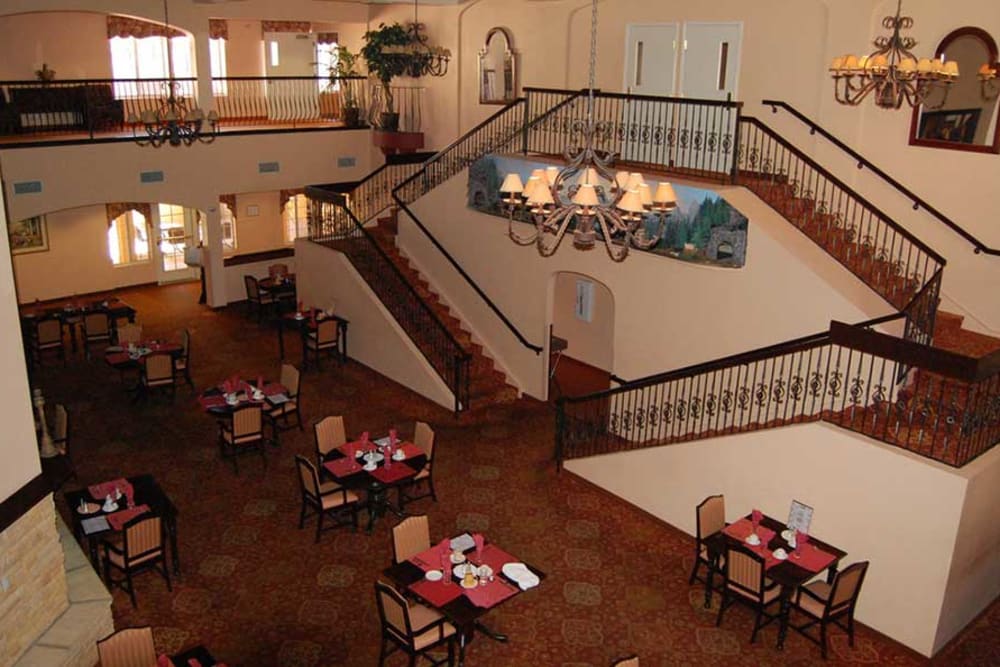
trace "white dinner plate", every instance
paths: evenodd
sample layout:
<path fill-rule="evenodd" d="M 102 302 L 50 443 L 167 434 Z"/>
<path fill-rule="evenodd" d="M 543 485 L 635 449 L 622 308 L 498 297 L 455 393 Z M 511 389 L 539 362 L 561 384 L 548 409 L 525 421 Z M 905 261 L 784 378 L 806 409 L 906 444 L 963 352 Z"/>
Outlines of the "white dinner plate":
<path fill-rule="evenodd" d="M 425 573 L 425 579 L 432 582 L 439 581 L 443 578 L 443 573 L 439 570 L 430 570 Z"/>

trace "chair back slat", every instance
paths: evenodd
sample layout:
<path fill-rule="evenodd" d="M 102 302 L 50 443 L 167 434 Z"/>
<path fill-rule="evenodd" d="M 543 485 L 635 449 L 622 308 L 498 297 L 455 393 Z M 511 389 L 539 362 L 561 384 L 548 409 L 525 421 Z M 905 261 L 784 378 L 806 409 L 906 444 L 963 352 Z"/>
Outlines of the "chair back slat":
<path fill-rule="evenodd" d="M 259 300 L 260 296 L 260 292 L 258 282 L 256 278 L 250 275 L 244 275 L 245 287 L 248 299 L 253 300 Z"/>
<path fill-rule="evenodd" d="M 127 526 L 125 533 L 125 542 L 127 546 L 126 554 L 127 558 L 134 558 L 157 550 L 162 549 L 162 532 L 161 519 L 155 516 L 151 516 L 137 521 Z"/>
<path fill-rule="evenodd" d="M 721 530 L 725 527 L 725 501 L 723 495 L 714 495 L 705 499 L 696 509 L 698 537 L 699 541 Z"/>
<path fill-rule="evenodd" d="M 62 338 L 62 324 L 58 319 L 52 318 L 39 320 L 36 325 L 36 337 L 39 344 L 43 345 L 61 342 Z"/>
<path fill-rule="evenodd" d="M 63 441 L 67 439 L 68 435 L 68 414 L 64 405 L 60 404 L 56 404 L 55 409 L 55 423 L 53 435 L 53 438 L 58 441 Z"/>
<path fill-rule="evenodd" d="M 233 434 L 234 438 L 238 438 L 259 433 L 261 432 L 262 415 L 262 411 L 259 404 L 252 404 L 235 410 L 232 415 L 233 425 Z"/>
<path fill-rule="evenodd" d="M 434 432 L 426 422 L 418 421 L 415 426 L 414 443 L 426 456 L 430 461 L 433 457 L 433 453 L 435 437 Z"/>
<path fill-rule="evenodd" d="M 730 548 L 727 553 L 726 558 L 727 583 L 732 587 L 746 592 L 754 596 L 758 596 L 762 593 L 763 562 L 760 558 L 756 557 L 741 547 L 739 548 Z"/>
<path fill-rule="evenodd" d="M 103 312 L 93 312 L 88 314 L 83 318 L 83 323 L 86 335 L 89 337 L 105 335 L 109 332 L 109 318 L 107 314 Z"/>
<path fill-rule="evenodd" d="M 149 354 L 145 359 L 145 369 L 146 377 L 149 382 L 154 382 L 173 378 L 173 363 L 172 358 L 169 354 L 161 353 Z"/>
<path fill-rule="evenodd" d="M 828 613 L 833 614 L 854 603 L 859 593 L 868 565 L 866 560 L 852 565 L 838 573 L 830 593 L 828 604 Z"/>
<path fill-rule="evenodd" d="M 106 638 L 98 641 L 97 645 L 101 667 L 149 667 L 156 664 L 157 658 L 151 628 L 147 627 L 127 628 L 118 631 Z"/>
<path fill-rule="evenodd" d="M 338 324 L 336 320 L 331 319 L 327 319 L 318 323 L 317 328 L 317 343 L 321 345 L 333 343 L 337 340 Z"/>
<path fill-rule="evenodd" d="M 119 345 L 138 344 L 142 336 L 142 325 L 134 323 L 127 323 L 117 327 L 117 338 Z"/>
<path fill-rule="evenodd" d="M 344 420 L 342 416 L 328 416 L 323 419 L 314 426 L 317 450 L 320 456 L 324 456 L 339 447 L 347 443 L 344 424 Z"/>
<path fill-rule="evenodd" d="M 308 459 L 296 454 L 295 459 L 299 473 L 301 489 L 307 494 L 318 500 L 319 498 L 319 484 L 317 471 L 314 465 Z"/>
<path fill-rule="evenodd" d="M 280 382 L 288 391 L 288 396 L 293 399 L 299 394 L 300 374 L 298 370 L 295 366 L 288 364 L 283 364 L 280 373 Z"/>
<path fill-rule="evenodd" d="M 392 631 L 406 642 L 410 642 L 411 636 L 408 604 L 404 598 L 394 589 L 378 581 L 375 585 L 379 611 L 383 626 Z"/>
<path fill-rule="evenodd" d="M 393 528 L 393 542 L 395 562 L 402 562 L 417 554 L 430 548 L 429 522 L 426 515 L 410 516 Z"/>

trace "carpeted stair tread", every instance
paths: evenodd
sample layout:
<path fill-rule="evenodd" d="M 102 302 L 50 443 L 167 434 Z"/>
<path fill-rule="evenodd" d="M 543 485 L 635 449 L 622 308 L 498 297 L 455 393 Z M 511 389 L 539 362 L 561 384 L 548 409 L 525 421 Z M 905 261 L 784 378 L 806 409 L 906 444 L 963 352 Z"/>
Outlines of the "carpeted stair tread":
<path fill-rule="evenodd" d="M 963 316 L 939 310 L 936 315 L 933 342 L 934 347 L 976 358 L 980 358 L 1000 350 L 1000 339 L 984 334 L 961 328 L 964 321 Z"/>

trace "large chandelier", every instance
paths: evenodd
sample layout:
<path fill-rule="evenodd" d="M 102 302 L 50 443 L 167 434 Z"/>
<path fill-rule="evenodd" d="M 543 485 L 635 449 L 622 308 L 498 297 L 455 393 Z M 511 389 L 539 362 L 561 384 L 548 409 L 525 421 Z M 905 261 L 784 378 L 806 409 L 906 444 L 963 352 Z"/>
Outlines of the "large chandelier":
<path fill-rule="evenodd" d="M 878 37 L 873 41 L 876 51 L 866 56 L 845 55 L 833 59 L 830 69 L 834 82 L 835 96 L 839 103 L 854 106 L 859 105 L 870 93 L 875 92 L 875 104 L 881 108 L 899 109 L 904 101 L 912 107 L 919 106 L 936 90 L 942 90 L 942 98 L 938 107 L 943 105 L 949 89 L 959 75 L 958 62 L 941 59 L 916 58 L 910 50 L 918 43 L 911 37 L 901 35 L 901 31 L 911 29 L 914 23 L 911 17 L 901 15 L 901 0 L 898 0 L 896 16 L 884 17 L 882 26 L 892 31 L 891 35 Z"/>
<path fill-rule="evenodd" d="M 164 16 L 169 80 L 166 84 L 166 97 L 161 100 L 158 108 L 143 110 L 139 116 L 133 112 L 129 114 L 128 123 L 132 126 L 134 138 L 139 145 L 158 147 L 167 144 L 172 146 L 191 145 L 196 141 L 203 143 L 211 143 L 216 138 L 218 122 L 218 113 L 212 109 L 207 115 L 198 107 L 189 105 L 188 101 L 179 90 L 179 82 L 175 80 L 172 54 L 171 37 L 167 0 L 164 0 Z M 145 132 L 140 134 L 140 128 Z"/>
<path fill-rule="evenodd" d="M 611 260 L 622 262 L 631 248 L 650 249 L 658 242 L 664 231 L 667 218 L 676 206 L 676 197 L 670 183 L 659 183 L 654 192 L 638 173 L 612 172 L 615 155 L 612 151 L 601 153 L 594 146 L 596 136 L 605 125 L 594 120 L 594 95 L 596 52 L 597 0 L 592 0 L 592 15 L 588 91 L 585 121 L 574 121 L 572 134 L 582 133 L 583 146 L 565 148 L 566 167 L 561 168 L 535 169 L 525 185 L 517 173 L 507 173 L 500 189 L 503 206 L 508 215 L 508 236 L 519 245 L 534 245 L 541 256 L 548 257 L 555 253 L 572 224 L 573 247 L 583 250 L 593 249 L 600 234 Z M 534 232 L 525 236 L 514 231 L 514 217 L 529 219 L 535 226 Z"/>
<path fill-rule="evenodd" d="M 408 24 L 406 28 L 409 38 L 409 44 L 388 46 L 383 49 L 384 53 L 403 55 L 408 56 L 410 61 L 410 75 L 414 77 L 427 76 L 440 77 L 446 75 L 451 55 L 450 49 L 439 46 L 433 46 L 428 43 L 428 36 L 424 34 L 425 24 L 418 22 L 418 0 L 414 0 L 414 21 Z"/>

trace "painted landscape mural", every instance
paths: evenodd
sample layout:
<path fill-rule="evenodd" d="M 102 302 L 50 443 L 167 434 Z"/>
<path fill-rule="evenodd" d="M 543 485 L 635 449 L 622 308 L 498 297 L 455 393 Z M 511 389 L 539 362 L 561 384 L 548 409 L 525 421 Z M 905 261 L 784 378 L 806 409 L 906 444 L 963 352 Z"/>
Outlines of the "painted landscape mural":
<path fill-rule="evenodd" d="M 648 251 L 634 250 L 641 252 L 649 252 L 680 260 L 731 268 L 741 268 L 746 260 L 748 219 L 714 191 L 674 183 L 674 188 L 677 198 L 677 207 L 668 219 L 663 236 L 657 244 Z M 468 206 L 480 212 L 507 218 L 501 204 L 500 186 L 506 173 L 515 172 L 520 174 L 522 182 L 526 182 L 532 171 L 551 165 L 503 156 L 490 155 L 479 159 L 470 167 L 468 183 Z M 514 218 L 529 223 L 527 214 L 523 212 Z M 651 234 L 655 233 L 655 223 L 649 223 L 646 230 Z M 646 177 L 646 181 L 653 185 L 654 178 Z"/>

